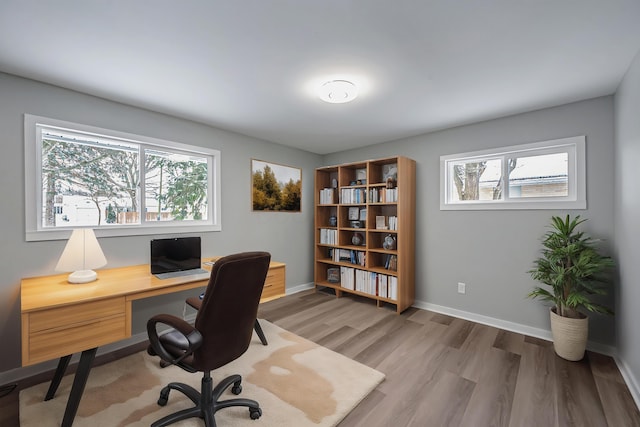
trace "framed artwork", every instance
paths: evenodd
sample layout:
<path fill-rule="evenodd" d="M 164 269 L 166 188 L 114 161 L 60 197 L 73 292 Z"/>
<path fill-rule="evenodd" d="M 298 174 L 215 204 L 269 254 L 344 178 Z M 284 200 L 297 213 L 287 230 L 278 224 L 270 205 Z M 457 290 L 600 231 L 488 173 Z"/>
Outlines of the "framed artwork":
<path fill-rule="evenodd" d="M 398 169 L 397 167 L 397 163 L 390 164 L 386 164 L 382 166 L 383 183 L 387 183 L 387 188 L 394 188 L 397 180 L 397 173 Z"/>
<path fill-rule="evenodd" d="M 261 160 L 251 159 L 252 183 L 252 211 L 301 212 L 302 169 Z"/>

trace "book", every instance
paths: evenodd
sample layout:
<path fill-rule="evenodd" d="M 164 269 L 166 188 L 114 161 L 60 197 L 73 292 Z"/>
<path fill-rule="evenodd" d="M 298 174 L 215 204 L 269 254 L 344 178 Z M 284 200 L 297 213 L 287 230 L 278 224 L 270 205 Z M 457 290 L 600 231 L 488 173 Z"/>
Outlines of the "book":
<path fill-rule="evenodd" d="M 320 203 L 318 204 L 333 204 L 334 202 L 334 193 L 333 188 L 327 188 L 320 190 Z"/>
<path fill-rule="evenodd" d="M 385 265 L 385 269 L 393 271 L 397 271 L 397 255 L 392 255 L 390 254 L 386 256 Z"/>
<path fill-rule="evenodd" d="M 387 227 L 391 230 L 397 230 L 398 225 L 398 221 L 396 216 L 389 216 L 388 220 L 389 222 L 389 227 Z"/>
<path fill-rule="evenodd" d="M 322 228 L 324 229 L 320 229 L 320 244 L 328 244 L 335 245 L 337 242 L 337 230 L 327 229 Z"/>
<path fill-rule="evenodd" d="M 388 281 L 388 297 L 393 300 L 397 300 L 397 277 L 393 276 L 389 276 Z"/>
<path fill-rule="evenodd" d="M 351 220 L 358 220 L 359 218 L 359 208 L 357 207 L 350 207 L 348 211 L 348 219 Z"/>
<path fill-rule="evenodd" d="M 331 267 L 327 269 L 327 281 L 333 283 L 339 283 L 341 274 L 340 273 L 340 269 L 336 267 Z"/>
<path fill-rule="evenodd" d="M 341 286 L 347 289 L 354 290 L 355 288 L 354 277 L 355 273 L 355 269 L 350 267 L 340 267 L 341 279 Z"/>

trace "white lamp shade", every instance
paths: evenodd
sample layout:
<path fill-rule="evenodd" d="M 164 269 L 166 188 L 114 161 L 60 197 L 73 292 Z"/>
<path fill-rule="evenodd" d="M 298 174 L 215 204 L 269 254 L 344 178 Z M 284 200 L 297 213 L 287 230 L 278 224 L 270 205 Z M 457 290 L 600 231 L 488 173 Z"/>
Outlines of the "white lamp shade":
<path fill-rule="evenodd" d="M 105 257 L 92 229 L 75 229 L 66 245 L 55 269 L 58 271 L 73 272 L 68 279 L 70 283 L 84 283 L 92 281 L 96 279 L 97 275 L 92 269 L 104 266 L 107 262 Z"/>

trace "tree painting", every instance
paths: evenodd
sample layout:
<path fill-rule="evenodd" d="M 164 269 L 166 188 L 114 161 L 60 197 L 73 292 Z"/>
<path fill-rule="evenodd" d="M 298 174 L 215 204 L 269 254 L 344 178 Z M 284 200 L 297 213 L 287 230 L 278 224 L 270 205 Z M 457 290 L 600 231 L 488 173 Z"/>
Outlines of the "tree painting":
<path fill-rule="evenodd" d="M 301 169 L 257 160 L 252 160 L 252 209 L 255 211 L 277 211 L 300 212 L 301 208 Z"/>

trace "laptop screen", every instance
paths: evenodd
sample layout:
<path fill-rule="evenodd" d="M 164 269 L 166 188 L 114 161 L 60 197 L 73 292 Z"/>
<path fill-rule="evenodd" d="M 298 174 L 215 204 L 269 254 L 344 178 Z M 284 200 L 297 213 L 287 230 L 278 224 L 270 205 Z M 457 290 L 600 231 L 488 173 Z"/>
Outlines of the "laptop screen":
<path fill-rule="evenodd" d="M 201 268 L 201 237 L 182 237 L 180 238 L 156 239 L 151 240 L 151 274 L 157 274 Z"/>

